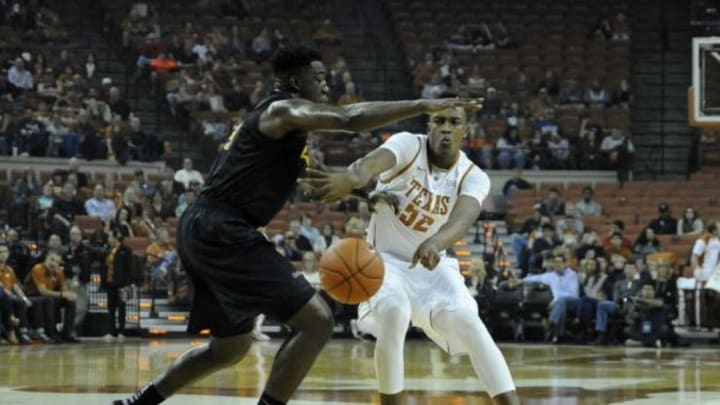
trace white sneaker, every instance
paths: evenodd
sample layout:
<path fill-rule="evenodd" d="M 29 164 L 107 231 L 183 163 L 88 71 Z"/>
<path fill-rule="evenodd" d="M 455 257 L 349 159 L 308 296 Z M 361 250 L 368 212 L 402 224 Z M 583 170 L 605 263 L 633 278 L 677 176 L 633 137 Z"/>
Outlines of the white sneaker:
<path fill-rule="evenodd" d="M 107 343 L 111 343 L 113 342 L 115 338 L 110 334 L 106 334 L 102 339 Z"/>
<path fill-rule="evenodd" d="M 253 340 L 258 341 L 268 341 L 272 339 L 268 336 L 268 335 L 258 331 L 257 332 L 253 332 L 252 335 Z"/>
<path fill-rule="evenodd" d="M 125 340 L 125 336 L 123 334 L 119 334 L 117 337 L 117 341 L 120 343 L 123 343 Z"/>

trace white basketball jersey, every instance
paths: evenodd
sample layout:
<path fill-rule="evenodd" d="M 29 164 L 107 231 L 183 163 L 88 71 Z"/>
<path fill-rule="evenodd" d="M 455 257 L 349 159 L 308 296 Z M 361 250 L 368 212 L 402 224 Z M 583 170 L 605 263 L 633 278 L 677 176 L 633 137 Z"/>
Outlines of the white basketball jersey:
<path fill-rule="evenodd" d="M 368 241 L 380 251 L 391 254 L 403 260 L 410 261 L 418 246 L 424 241 L 436 233 L 446 223 L 453 208 L 460 195 L 466 195 L 474 198 L 481 204 L 490 191 L 490 180 L 486 174 L 461 152 L 459 158 L 450 169 L 441 169 L 430 164 L 427 151 L 427 136 L 402 132 L 393 136 L 382 146 L 395 154 L 397 163 L 394 168 L 380 174 L 376 191 L 385 191 L 395 194 L 399 200 L 398 212 L 396 215 L 387 204 L 378 204 L 371 218 L 368 231 Z"/>

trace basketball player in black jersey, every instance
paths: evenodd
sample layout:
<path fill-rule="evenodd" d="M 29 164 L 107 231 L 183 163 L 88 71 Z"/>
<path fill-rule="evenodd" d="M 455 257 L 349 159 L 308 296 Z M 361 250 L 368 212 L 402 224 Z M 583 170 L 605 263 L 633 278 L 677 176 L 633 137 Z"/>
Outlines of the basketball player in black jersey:
<path fill-rule="evenodd" d="M 301 45 L 290 45 L 280 50 L 273 60 L 276 88 L 269 97 L 259 102 L 247 116 L 243 125 L 232 134 L 212 167 L 206 183 L 198 198 L 181 216 L 178 226 L 178 253 L 194 285 L 194 297 L 188 330 L 192 334 L 208 328 L 211 332 L 210 342 L 189 349 L 176 359 L 169 369 L 131 398 L 115 401 L 113 405 L 156 405 L 185 386 L 218 370 L 232 366 L 244 357 L 250 346 L 254 318 L 262 312 L 291 326 L 294 333 L 280 347 L 259 403 L 263 405 L 285 404 L 294 393 L 332 333 L 333 323 L 331 310 L 303 277 L 293 277 L 294 268 L 256 228 L 267 224 L 283 206 L 293 191 L 305 165 L 307 133 L 314 130 L 359 132 L 370 130 L 396 121 L 469 103 L 458 99 L 423 100 L 361 103 L 339 107 L 326 104 L 328 97 L 325 68 L 318 52 Z"/>

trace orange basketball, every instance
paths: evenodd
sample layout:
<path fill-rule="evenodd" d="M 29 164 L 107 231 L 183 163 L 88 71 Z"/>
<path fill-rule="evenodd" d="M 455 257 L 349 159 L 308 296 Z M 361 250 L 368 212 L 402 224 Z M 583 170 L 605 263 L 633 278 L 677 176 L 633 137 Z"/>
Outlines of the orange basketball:
<path fill-rule="evenodd" d="M 319 266 L 320 278 L 323 290 L 334 299 L 339 302 L 347 304 L 357 304 L 368 299 L 378 291 L 382 283 L 384 275 L 384 263 L 376 250 L 366 243 L 363 239 L 355 238 L 346 238 L 329 248 L 320 259 Z"/>

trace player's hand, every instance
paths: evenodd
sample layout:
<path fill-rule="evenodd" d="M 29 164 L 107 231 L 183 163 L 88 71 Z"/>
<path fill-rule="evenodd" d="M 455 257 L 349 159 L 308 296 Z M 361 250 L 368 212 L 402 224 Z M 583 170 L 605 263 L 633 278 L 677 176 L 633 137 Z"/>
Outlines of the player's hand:
<path fill-rule="evenodd" d="M 348 171 L 334 173 L 308 168 L 306 172 L 307 177 L 302 178 L 297 180 L 301 185 L 305 187 L 305 196 L 314 199 L 319 199 L 325 202 L 333 202 L 339 200 L 348 195 L 359 186 L 359 182 L 356 176 Z"/>
<path fill-rule="evenodd" d="M 423 99 L 421 102 L 426 113 L 432 113 L 452 108 L 459 107 L 476 111 L 482 109 L 484 98 L 475 98 L 471 99 L 465 98 L 443 98 L 441 99 Z"/>
<path fill-rule="evenodd" d="M 438 264 L 440 260 L 440 250 L 431 238 L 421 243 L 414 254 L 409 268 L 414 268 L 418 262 L 428 269 L 433 270 Z"/>
<path fill-rule="evenodd" d="M 375 205 L 381 202 L 383 202 L 389 205 L 395 214 L 399 213 L 398 212 L 399 206 L 399 199 L 397 195 L 393 193 L 386 191 L 374 191 L 369 194 L 368 199 L 369 207 L 371 211 L 375 212 Z"/>

